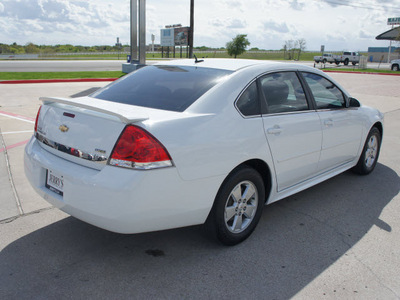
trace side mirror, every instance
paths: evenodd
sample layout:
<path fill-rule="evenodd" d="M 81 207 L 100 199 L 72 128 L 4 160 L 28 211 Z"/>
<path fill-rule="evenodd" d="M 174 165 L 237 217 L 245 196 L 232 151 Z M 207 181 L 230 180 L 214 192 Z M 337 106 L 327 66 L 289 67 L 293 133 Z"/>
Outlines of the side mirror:
<path fill-rule="evenodd" d="M 356 99 L 352 97 L 351 97 L 348 99 L 349 107 L 359 107 L 361 106 L 360 102 Z"/>

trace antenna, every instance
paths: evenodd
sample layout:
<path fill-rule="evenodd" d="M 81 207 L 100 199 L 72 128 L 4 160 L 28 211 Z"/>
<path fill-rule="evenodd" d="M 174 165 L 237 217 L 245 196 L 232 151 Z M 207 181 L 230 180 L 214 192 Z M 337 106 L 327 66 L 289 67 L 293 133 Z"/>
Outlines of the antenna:
<path fill-rule="evenodd" d="M 197 56 L 195 55 L 194 54 L 195 59 L 195 63 L 205 62 L 203 61 L 205 60 L 198 60 Z"/>

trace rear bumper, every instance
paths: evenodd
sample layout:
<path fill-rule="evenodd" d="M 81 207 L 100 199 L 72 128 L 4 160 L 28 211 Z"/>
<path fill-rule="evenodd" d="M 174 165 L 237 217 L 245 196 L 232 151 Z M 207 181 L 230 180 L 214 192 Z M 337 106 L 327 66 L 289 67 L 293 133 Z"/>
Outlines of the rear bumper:
<path fill-rule="evenodd" d="M 183 181 L 174 167 L 155 170 L 143 171 L 130 170 L 106 165 L 102 170 L 96 170 L 68 161 L 50 153 L 41 147 L 33 136 L 25 148 L 24 162 L 26 176 L 38 194 L 51 204 L 69 214 L 81 220 L 101 228 L 120 233 L 135 233 L 162 230 L 204 223 L 211 209 L 216 194 L 224 178 L 220 177 L 215 177 L 189 181 Z M 59 195 L 45 187 L 46 175 L 47 170 L 52 170 L 64 176 L 64 196 Z"/>

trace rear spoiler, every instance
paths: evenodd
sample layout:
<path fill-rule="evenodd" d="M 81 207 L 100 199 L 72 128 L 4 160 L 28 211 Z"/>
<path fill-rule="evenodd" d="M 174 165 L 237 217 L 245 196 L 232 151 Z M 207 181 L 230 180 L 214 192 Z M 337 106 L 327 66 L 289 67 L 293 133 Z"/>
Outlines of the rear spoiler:
<path fill-rule="evenodd" d="M 149 116 L 145 115 L 138 107 L 126 104 L 117 103 L 88 97 L 74 98 L 73 99 L 69 98 L 47 97 L 42 97 L 38 98 L 45 104 L 54 103 L 59 103 L 72 106 L 86 109 L 114 116 L 120 119 L 124 123 L 128 124 L 143 121 L 149 119 Z"/>

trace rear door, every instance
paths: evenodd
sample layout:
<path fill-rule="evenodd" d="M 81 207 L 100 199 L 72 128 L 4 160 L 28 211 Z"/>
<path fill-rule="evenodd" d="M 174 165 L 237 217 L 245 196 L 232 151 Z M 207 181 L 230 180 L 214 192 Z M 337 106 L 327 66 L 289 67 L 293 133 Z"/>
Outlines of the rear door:
<path fill-rule="evenodd" d="M 299 183 L 312 177 L 316 174 L 318 165 L 322 140 L 322 135 L 320 121 L 318 114 L 307 100 L 302 86 L 296 72 L 279 72 L 266 75 L 260 78 L 260 85 L 263 97 L 263 122 L 265 134 L 267 138 L 273 158 L 276 174 L 278 191 L 281 191 Z"/>

